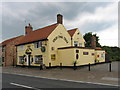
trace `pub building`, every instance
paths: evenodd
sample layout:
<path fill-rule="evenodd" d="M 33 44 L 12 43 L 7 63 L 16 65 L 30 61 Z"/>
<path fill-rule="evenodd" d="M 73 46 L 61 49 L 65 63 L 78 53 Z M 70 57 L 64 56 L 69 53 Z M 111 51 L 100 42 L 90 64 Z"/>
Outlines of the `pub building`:
<path fill-rule="evenodd" d="M 32 25 L 29 24 L 29 25 L 25 27 L 25 36 L 16 44 L 17 50 L 16 49 L 17 57 L 17 66 L 23 66 L 21 65 L 28 66 L 36 66 L 34 67 L 41 66 L 47 67 L 52 66 L 50 67 L 56 66 L 60 66 L 62 63 L 62 66 L 73 66 L 76 61 L 76 66 L 78 66 L 85 65 L 90 63 L 91 64 L 105 62 L 105 51 L 98 47 L 96 47 L 96 38 L 93 36 L 92 38 L 91 47 L 85 47 L 85 41 L 80 32 L 78 28 L 77 28 L 70 30 L 66 30 L 66 29 L 63 24 L 63 16 L 60 14 L 58 14 L 57 17 L 57 23 L 51 25 L 35 30 L 33 30 Z"/>

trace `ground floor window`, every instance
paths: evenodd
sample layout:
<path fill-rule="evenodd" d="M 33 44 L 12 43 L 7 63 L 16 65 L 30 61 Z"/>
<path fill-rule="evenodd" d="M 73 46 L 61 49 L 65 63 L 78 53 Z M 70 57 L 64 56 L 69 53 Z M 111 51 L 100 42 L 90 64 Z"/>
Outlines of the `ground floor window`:
<path fill-rule="evenodd" d="M 24 63 L 24 56 L 19 56 L 19 63 L 22 64 Z"/>
<path fill-rule="evenodd" d="M 101 55 L 102 58 L 105 58 L 105 54 L 103 52 Z"/>
<path fill-rule="evenodd" d="M 2 62 L 4 62 L 4 57 L 2 57 Z"/>
<path fill-rule="evenodd" d="M 43 60 L 43 56 L 41 55 L 36 55 L 35 58 L 35 64 L 42 64 Z"/>
<path fill-rule="evenodd" d="M 86 52 L 83 52 L 83 55 L 88 55 L 90 53 Z"/>
<path fill-rule="evenodd" d="M 51 54 L 51 60 L 55 60 L 56 59 L 56 55 L 55 54 Z"/>

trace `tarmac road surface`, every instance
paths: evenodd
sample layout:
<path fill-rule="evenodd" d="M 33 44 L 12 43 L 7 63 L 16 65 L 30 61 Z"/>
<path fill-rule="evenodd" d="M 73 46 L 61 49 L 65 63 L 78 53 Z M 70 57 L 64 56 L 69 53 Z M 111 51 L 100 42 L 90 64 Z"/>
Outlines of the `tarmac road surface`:
<path fill-rule="evenodd" d="M 21 90 L 24 88 L 36 90 L 44 90 L 44 88 L 112 88 L 109 90 L 118 90 L 118 87 L 117 86 L 103 85 L 98 84 L 86 83 L 75 82 L 69 81 L 59 80 L 55 79 L 57 80 L 52 79 L 37 77 L 26 76 L 22 75 L 12 74 L 2 73 L 2 86 L 3 90 L 5 89 L 3 88 L 21 88 Z"/>

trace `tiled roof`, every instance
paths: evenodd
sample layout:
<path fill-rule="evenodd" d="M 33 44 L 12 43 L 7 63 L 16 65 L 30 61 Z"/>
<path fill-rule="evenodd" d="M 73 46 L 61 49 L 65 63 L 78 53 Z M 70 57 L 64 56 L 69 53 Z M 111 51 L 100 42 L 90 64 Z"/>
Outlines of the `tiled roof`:
<path fill-rule="evenodd" d="M 101 47 L 97 47 L 94 49 L 98 50 L 102 50 L 102 48 Z"/>
<path fill-rule="evenodd" d="M 1 43 L 2 45 L 6 45 L 12 41 L 16 39 L 24 36 L 25 35 L 20 35 L 22 36 L 19 36 L 9 39 L 6 40 Z"/>
<path fill-rule="evenodd" d="M 27 43 L 36 41 L 40 40 L 47 39 L 47 38 L 58 25 L 59 24 L 51 24 L 53 25 L 46 26 L 46 27 L 35 30 L 28 34 L 24 36 L 24 38 L 17 44 L 15 45 L 19 45 Z"/>
<path fill-rule="evenodd" d="M 76 31 L 78 29 L 76 28 L 74 29 L 68 30 L 69 35 L 72 37 Z"/>

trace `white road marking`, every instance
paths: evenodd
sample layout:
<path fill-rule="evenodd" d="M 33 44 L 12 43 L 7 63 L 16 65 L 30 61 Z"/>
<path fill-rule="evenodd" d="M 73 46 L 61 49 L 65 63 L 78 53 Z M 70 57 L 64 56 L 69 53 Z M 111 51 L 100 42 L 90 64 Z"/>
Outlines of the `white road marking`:
<path fill-rule="evenodd" d="M 21 87 L 27 88 L 31 88 L 32 90 L 33 87 L 23 85 L 15 83 L 10 83 L 10 84 Z"/>
<path fill-rule="evenodd" d="M 117 83 L 120 79 L 120 78 L 116 78 L 108 77 L 103 77 L 102 80 L 106 80 L 113 81 L 117 81 Z"/>
<path fill-rule="evenodd" d="M 37 78 L 41 78 L 46 79 L 54 80 L 67 81 L 72 82 L 83 83 L 94 84 L 98 85 L 96 84 L 101 85 L 113 86 L 118 87 L 119 85 L 108 84 L 104 83 L 96 83 L 92 82 L 80 81 L 71 80 L 65 79 L 52 78 L 45 77 L 35 76 L 22 74 L 13 73 L 9 73 L 5 72 L 7 74 L 11 74 L 23 76 L 33 77 Z"/>
<path fill-rule="evenodd" d="M 41 90 L 33 87 L 32 87 L 20 84 L 14 83 L 9 83 L 12 85 L 19 86 L 20 87 L 32 89 L 37 90 Z"/>

